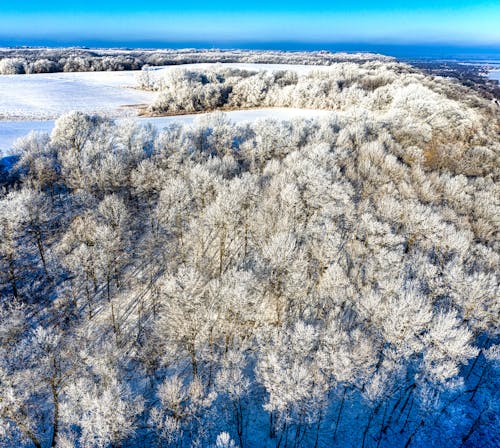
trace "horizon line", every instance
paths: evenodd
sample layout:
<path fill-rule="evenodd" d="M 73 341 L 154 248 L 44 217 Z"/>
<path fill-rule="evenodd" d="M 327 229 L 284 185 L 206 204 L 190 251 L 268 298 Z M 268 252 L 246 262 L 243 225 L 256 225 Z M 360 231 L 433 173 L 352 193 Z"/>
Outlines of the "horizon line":
<path fill-rule="evenodd" d="M 487 57 L 500 58 L 500 44 L 465 44 L 450 42 L 423 41 L 419 42 L 402 42 L 324 41 L 285 40 L 257 41 L 244 40 L 240 41 L 203 40 L 189 41 L 155 40 L 141 40 L 119 41 L 104 39 L 96 39 L 69 41 L 61 41 L 50 39 L 36 39 L 26 42 L 13 43 L 5 40 L 0 35 L 0 49 L 53 49 L 74 48 L 89 50 L 176 50 L 192 49 L 197 50 L 212 50 L 229 51 L 233 50 L 250 51 L 315 52 L 320 51 L 354 53 L 373 53 L 402 58 L 462 58 Z"/>

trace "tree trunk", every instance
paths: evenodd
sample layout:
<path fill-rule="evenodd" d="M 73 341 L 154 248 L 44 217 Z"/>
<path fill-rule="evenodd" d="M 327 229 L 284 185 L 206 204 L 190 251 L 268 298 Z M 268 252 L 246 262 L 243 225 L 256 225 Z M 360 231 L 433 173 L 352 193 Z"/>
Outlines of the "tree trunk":
<path fill-rule="evenodd" d="M 35 236 L 36 242 L 40 257 L 47 280 L 51 280 L 49 275 L 48 273 L 44 249 L 41 236 L 41 232 L 39 230 L 35 230 Z"/>
<path fill-rule="evenodd" d="M 51 387 L 54 406 L 53 423 L 53 429 L 51 445 L 52 448 L 56 448 L 58 435 L 59 425 L 59 400 L 57 388 L 55 383 L 55 379 L 52 379 L 51 383 Z"/>
<path fill-rule="evenodd" d="M 219 240 L 219 278 L 221 277 L 223 270 L 223 262 L 225 254 L 225 234 L 223 238 L 222 235 Z"/>
<path fill-rule="evenodd" d="M 474 398 L 481 385 L 482 382 L 485 375 L 488 370 L 489 365 L 484 365 L 479 379 L 475 387 L 472 392 L 473 392 L 469 400 L 470 401 L 472 401 Z"/>
<path fill-rule="evenodd" d="M 192 372 L 193 378 L 197 376 L 198 371 L 198 367 L 196 358 L 196 354 L 195 350 L 194 343 L 190 344 L 189 343 L 188 350 L 191 360 L 192 368 Z"/>
<path fill-rule="evenodd" d="M 114 305 L 112 300 L 111 303 L 111 311 L 112 325 L 115 336 L 117 337 L 119 332 L 115 316 Z"/>
<path fill-rule="evenodd" d="M 88 316 L 89 320 L 91 320 L 93 316 L 92 309 L 92 300 L 88 283 L 88 281 L 85 281 L 85 288 L 87 299 L 88 312 Z"/>
<path fill-rule="evenodd" d="M 319 433 L 322 421 L 323 416 L 323 412 L 320 412 L 320 413 L 317 424 L 316 431 L 315 443 L 314 448 L 318 448 L 319 438 Z"/>
<path fill-rule="evenodd" d="M 42 448 L 42 445 L 34 433 L 22 423 L 18 422 L 18 426 L 22 433 L 24 433 L 27 438 L 31 440 L 32 443 L 34 444 L 35 448 Z"/>
<path fill-rule="evenodd" d="M 405 421 L 400 431 L 401 435 L 404 432 L 407 425 L 409 421 L 409 417 L 410 417 L 413 406 L 414 401 L 414 397 L 412 397 L 412 400 L 409 407 L 408 413 L 407 413 Z"/>
<path fill-rule="evenodd" d="M 371 413 L 364 431 L 363 434 L 362 444 L 362 448 L 364 448 L 366 443 L 366 438 L 368 434 L 372 421 L 374 417 L 378 412 L 379 409 L 381 405 L 382 404 L 378 404 L 377 406 Z"/>
<path fill-rule="evenodd" d="M 408 448 L 410 446 L 413 439 L 420 427 L 424 425 L 424 420 L 421 420 L 421 421 L 414 430 L 408 439 L 404 447 L 404 448 Z"/>
<path fill-rule="evenodd" d="M 377 448 L 379 448 L 382 438 L 383 434 L 382 430 L 384 427 L 384 425 L 387 413 L 387 409 L 389 404 L 387 401 L 384 407 L 384 412 L 382 420 L 381 429 L 379 433 L 379 435 L 377 443 Z"/>
<path fill-rule="evenodd" d="M 344 391 L 343 393 L 341 402 L 335 425 L 334 433 L 333 436 L 333 440 L 337 439 L 336 438 L 337 431 L 338 427 L 340 421 L 343 408 L 345 400 L 346 393 L 347 391 L 347 387 L 344 387 Z"/>
<path fill-rule="evenodd" d="M 42 448 L 42 446 L 41 444 L 34 434 L 30 431 L 29 430 L 26 434 L 27 436 L 32 442 L 34 444 L 35 448 Z"/>
<path fill-rule="evenodd" d="M 274 418 L 274 413 L 275 412 L 271 411 L 269 417 L 269 437 L 272 439 L 276 437 L 275 425 Z"/>
<path fill-rule="evenodd" d="M 390 426 L 391 425 L 394 414 L 400 403 L 403 398 L 404 394 L 406 394 L 407 393 L 409 389 L 413 387 L 413 384 L 406 389 L 402 392 L 401 393 L 393 407 L 391 412 L 387 421 L 383 426 L 382 431 L 382 433 L 385 433 Z"/>
<path fill-rule="evenodd" d="M 244 448 L 243 433 L 243 409 L 242 407 L 240 398 L 236 399 L 238 400 L 233 401 L 233 405 L 235 410 L 235 421 L 236 419 L 237 432 L 239 440 L 240 448 Z"/>
<path fill-rule="evenodd" d="M 416 387 L 416 386 L 414 383 L 410 388 L 408 395 L 402 407 L 398 416 L 398 420 L 400 419 L 409 401 L 410 397 L 414 396 L 413 395 L 413 392 Z"/>
<path fill-rule="evenodd" d="M 9 255 L 8 262 L 9 260 L 9 280 L 11 284 L 13 291 L 14 298 L 18 299 L 19 295 L 16 282 L 17 278 L 15 274 L 14 259 L 13 261 L 12 255 Z"/>
<path fill-rule="evenodd" d="M 462 447 L 477 429 L 480 423 L 481 418 L 483 414 L 485 411 L 483 410 L 474 421 L 469 430 L 462 438 Z"/>

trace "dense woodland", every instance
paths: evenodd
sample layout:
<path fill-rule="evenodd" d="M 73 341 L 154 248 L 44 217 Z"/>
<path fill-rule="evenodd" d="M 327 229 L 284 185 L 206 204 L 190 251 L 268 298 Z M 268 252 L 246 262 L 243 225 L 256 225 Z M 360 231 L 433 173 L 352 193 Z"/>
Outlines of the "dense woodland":
<path fill-rule="evenodd" d="M 422 107 L 420 114 L 427 114 L 431 119 L 441 113 L 450 114 L 463 106 L 459 100 L 464 100 L 467 106 L 475 108 L 484 103 L 476 92 L 465 86 L 459 80 L 428 76 L 410 65 L 389 61 L 367 61 L 363 63 L 342 62 L 313 70 L 306 74 L 298 74 L 295 70 L 256 71 L 225 67 L 221 64 L 205 71 L 187 70 L 180 67 L 166 73 L 146 68 L 136 76 L 142 89 L 160 92 L 157 99 L 149 109 L 152 114 L 181 114 L 201 111 L 263 107 L 290 107 L 320 109 L 339 111 L 357 109 L 375 113 L 385 113 L 390 109 L 406 107 L 397 100 L 413 95 L 422 97 L 412 107 Z M 481 91 L 481 96 L 491 100 L 494 96 Z M 446 110 L 431 108 L 437 102 Z M 451 120 L 451 115 L 441 118 Z M 497 108 L 499 103 L 493 103 Z M 414 111 L 409 111 L 410 117 Z"/>
<path fill-rule="evenodd" d="M 0 445 L 7 447 L 281 447 L 490 447 L 499 446 L 499 320 L 498 281 L 499 247 L 499 113 L 497 107 L 455 82 L 421 75 L 403 64 L 370 62 L 363 64 L 341 64 L 325 74 L 251 73 L 217 70 L 200 74 L 182 71 L 154 86 L 160 93 L 154 110 L 163 112 L 278 105 L 332 109 L 328 118 L 282 122 L 267 120 L 234 126 L 221 111 L 200 117 L 193 125 L 173 125 L 163 130 L 73 112 L 59 118 L 51 135 L 33 132 L 17 143 L 18 160 L 0 198 Z"/>

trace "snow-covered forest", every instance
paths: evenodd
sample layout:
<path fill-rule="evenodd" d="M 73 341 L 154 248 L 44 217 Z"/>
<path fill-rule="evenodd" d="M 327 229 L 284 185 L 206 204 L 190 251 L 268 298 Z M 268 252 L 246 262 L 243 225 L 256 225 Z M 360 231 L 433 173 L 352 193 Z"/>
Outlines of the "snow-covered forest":
<path fill-rule="evenodd" d="M 345 61 L 362 62 L 373 60 L 381 60 L 390 61 L 391 57 L 369 53 L 333 53 L 325 51 L 303 52 L 265 51 L 202 49 L 166 50 L 131 50 L 99 49 L 93 50 L 78 48 L 12 48 L 0 49 L 0 74 L 23 74 L 65 72 L 110 71 L 138 70 L 146 66 L 178 65 L 196 63 L 259 63 L 268 64 L 279 63 L 294 64 L 327 65 Z"/>
<path fill-rule="evenodd" d="M 141 74 L 142 88 L 159 92 L 150 114 L 174 114 L 213 111 L 190 124 L 174 123 L 164 129 L 78 112 L 63 114 L 50 134 L 33 132 L 17 142 L 18 162 L 1 178 L 0 218 L 0 447 L 213 447 L 217 448 L 384 447 L 491 447 L 499 445 L 499 304 L 498 295 L 500 188 L 498 181 L 500 116 L 498 106 L 452 80 L 427 76 L 404 64 L 382 59 L 334 64 L 329 69 L 302 74 L 292 71 L 252 71 L 219 67 L 203 71 L 172 70 L 162 78 L 145 69 Z M 332 111 L 318 118 L 232 123 L 222 111 L 257 107 L 302 107 Z"/>
<path fill-rule="evenodd" d="M 219 109 L 224 110 L 261 107 L 291 107 L 333 110 L 338 112 L 356 108 L 376 113 L 385 113 L 390 109 L 406 107 L 400 101 L 411 95 L 420 96 L 420 102 L 412 106 L 423 108 L 419 113 L 428 115 L 451 114 L 453 110 L 463 108 L 462 102 L 455 101 L 462 98 L 469 107 L 479 100 L 477 92 L 465 87 L 457 80 L 428 76 L 409 65 L 392 61 L 379 61 L 375 60 L 363 63 L 341 62 L 329 66 L 311 67 L 304 65 L 299 70 L 283 65 L 274 70 L 253 69 L 251 64 L 212 65 L 203 71 L 195 68 L 175 68 L 167 71 L 144 69 L 136 76 L 142 90 L 159 92 L 155 102 L 149 109 L 154 114 L 186 113 Z M 434 102 L 444 106 L 443 100 L 448 100 L 446 109 L 429 109 Z M 450 120 L 450 116 L 442 118 Z"/>

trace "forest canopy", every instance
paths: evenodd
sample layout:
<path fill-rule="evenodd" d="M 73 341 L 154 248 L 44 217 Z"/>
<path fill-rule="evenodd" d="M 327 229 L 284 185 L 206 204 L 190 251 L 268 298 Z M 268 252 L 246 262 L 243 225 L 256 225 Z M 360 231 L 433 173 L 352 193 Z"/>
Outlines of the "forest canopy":
<path fill-rule="evenodd" d="M 33 132 L 16 143 L 19 158 L 0 196 L 0 442 L 3 446 L 70 447 L 147 446 L 170 447 L 420 447 L 495 446 L 500 442 L 498 413 L 499 323 L 498 278 L 499 108 L 456 82 L 424 75 L 401 63 L 374 61 L 336 64 L 330 71 L 304 75 L 220 69 L 198 72 L 180 70 L 164 80 L 145 80 L 160 93 L 151 113 L 185 112 L 248 107 L 305 107 L 331 110 L 327 117 L 278 121 L 270 119 L 235 125 L 220 110 L 199 117 L 192 125 L 175 124 L 163 129 L 74 112 L 59 117 L 51 134 Z"/>

